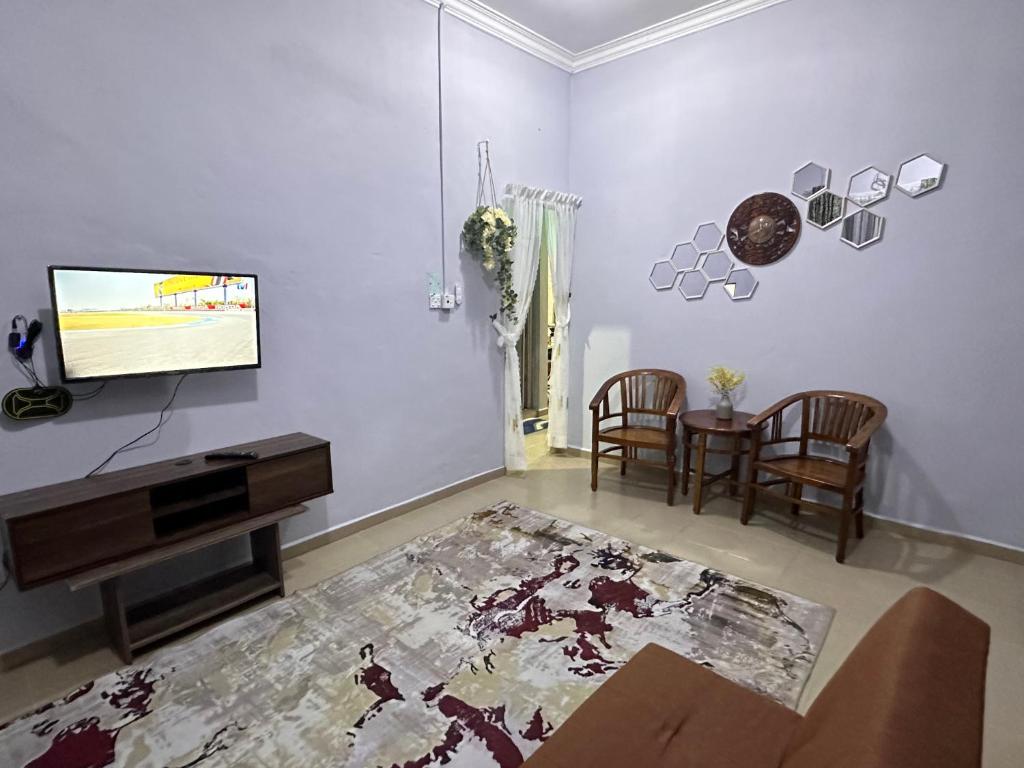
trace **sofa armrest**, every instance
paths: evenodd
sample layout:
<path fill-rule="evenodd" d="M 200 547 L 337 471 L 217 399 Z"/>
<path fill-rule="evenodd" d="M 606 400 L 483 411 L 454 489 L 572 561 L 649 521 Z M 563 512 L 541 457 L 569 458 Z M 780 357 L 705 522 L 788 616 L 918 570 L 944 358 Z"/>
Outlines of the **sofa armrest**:
<path fill-rule="evenodd" d="M 658 645 L 648 644 L 612 676 L 573 713 L 524 764 L 525 768 L 688 768 L 716 766 L 741 766 L 745 768 L 777 768 L 785 746 L 800 720 L 799 715 L 772 700 L 741 687 L 710 670 Z"/>
<path fill-rule="evenodd" d="M 853 650 L 811 706 L 787 749 L 782 768 L 981 768 L 981 758 L 986 670 L 990 631 L 988 625 L 953 602 L 926 587 L 910 590 L 880 618 Z"/>

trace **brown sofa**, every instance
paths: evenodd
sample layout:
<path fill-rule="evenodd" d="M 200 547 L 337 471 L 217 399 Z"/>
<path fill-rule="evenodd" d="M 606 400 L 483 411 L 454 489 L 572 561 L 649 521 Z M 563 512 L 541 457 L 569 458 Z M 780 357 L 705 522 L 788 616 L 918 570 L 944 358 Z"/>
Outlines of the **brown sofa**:
<path fill-rule="evenodd" d="M 648 645 L 592 695 L 525 764 L 526 768 L 946 768 L 977 768 L 981 763 L 985 679 L 990 627 L 932 589 L 916 588 L 895 603 L 868 632 L 825 687 L 804 717 L 658 645 Z"/>

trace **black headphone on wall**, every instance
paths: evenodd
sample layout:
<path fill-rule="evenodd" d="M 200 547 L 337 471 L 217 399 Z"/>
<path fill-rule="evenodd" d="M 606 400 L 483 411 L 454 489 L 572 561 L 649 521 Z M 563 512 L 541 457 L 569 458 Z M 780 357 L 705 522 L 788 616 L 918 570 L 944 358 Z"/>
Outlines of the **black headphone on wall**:
<path fill-rule="evenodd" d="M 42 331 L 44 325 L 38 320 L 28 321 L 24 315 L 16 315 L 11 322 L 11 331 L 8 337 L 8 346 L 11 353 L 18 359 L 22 361 L 29 361 L 33 356 L 35 343 Z M 19 331 L 19 322 L 22 327 Z"/>
<path fill-rule="evenodd" d="M 0 412 L 12 419 L 20 421 L 60 416 L 68 412 L 73 404 L 74 397 L 70 391 L 63 387 L 49 387 L 42 382 L 36 373 L 33 362 L 34 346 L 43 329 L 43 324 L 38 320 L 28 321 L 24 315 L 16 315 L 11 322 L 11 330 L 8 336 L 8 349 L 25 374 L 32 378 L 33 386 L 9 391 L 0 400 Z"/>

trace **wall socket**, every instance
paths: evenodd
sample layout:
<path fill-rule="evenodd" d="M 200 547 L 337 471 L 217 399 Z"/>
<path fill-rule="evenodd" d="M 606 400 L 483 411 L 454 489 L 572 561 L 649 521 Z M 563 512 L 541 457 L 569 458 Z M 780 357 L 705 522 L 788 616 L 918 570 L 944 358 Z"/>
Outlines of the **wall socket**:
<path fill-rule="evenodd" d="M 442 303 L 442 293 L 441 280 L 437 273 L 428 272 L 426 276 L 428 299 L 428 306 L 430 310 L 441 309 Z"/>
<path fill-rule="evenodd" d="M 432 310 L 451 310 L 462 304 L 463 296 L 462 285 L 457 283 L 452 286 L 451 292 L 448 291 L 447 286 L 443 286 L 440 278 L 437 273 L 429 272 L 427 276 L 428 307 Z"/>

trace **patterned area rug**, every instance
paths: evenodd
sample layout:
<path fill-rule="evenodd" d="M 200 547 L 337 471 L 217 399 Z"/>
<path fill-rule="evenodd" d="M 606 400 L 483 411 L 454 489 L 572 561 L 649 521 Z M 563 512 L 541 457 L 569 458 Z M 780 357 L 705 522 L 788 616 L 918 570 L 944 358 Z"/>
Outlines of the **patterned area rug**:
<path fill-rule="evenodd" d="M 829 608 L 532 511 L 502 502 L 389 552 L 307 590 L 225 623 L 190 641 L 158 651 L 148 663 L 108 675 L 0 728 L 0 765 L 39 768 L 97 768 L 108 765 L 171 768 L 262 766 L 269 768 L 483 766 L 516 767 L 613 672 L 649 641 L 665 645 L 741 684 L 794 708 L 833 617 Z"/>

